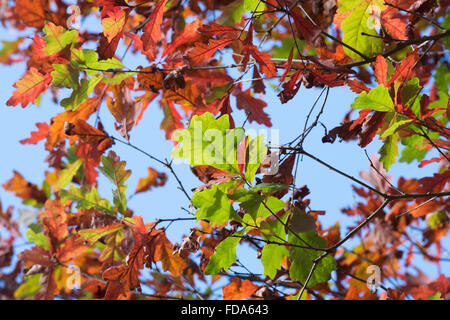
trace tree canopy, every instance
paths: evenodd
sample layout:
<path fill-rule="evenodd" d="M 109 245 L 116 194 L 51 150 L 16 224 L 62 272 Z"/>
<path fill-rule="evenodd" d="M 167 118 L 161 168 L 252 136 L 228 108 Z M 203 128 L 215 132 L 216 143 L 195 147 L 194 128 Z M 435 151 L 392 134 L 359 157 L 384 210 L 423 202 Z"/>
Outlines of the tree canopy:
<path fill-rule="evenodd" d="M 0 61 L 3 65 L 20 64 L 26 68 L 24 75 L 15 75 L 14 92 L 2 108 L 16 108 L 25 115 L 39 104 L 43 95 L 50 95 L 60 112 L 54 117 L 31 128 L 20 144 L 41 144 L 48 154 L 45 179 L 36 185 L 15 170 L 2 189 L 15 194 L 25 206 L 39 213 L 23 229 L 16 208 L 0 204 L 0 298 L 8 299 L 206 299 L 218 297 L 212 285 L 222 280 L 218 295 L 226 299 L 444 299 L 450 296 L 450 280 L 443 271 L 438 278 L 429 278 L 419 267 L 416 275 L 406 271 L 416 257 L 445 268 L 449 225 L 449 81 L 450 17 L 447 0 L 222 0 L 84 0 L 72 2 L 61 0 L 5 0 L 0 16 L 3 28 L 16 31 L 17 39 L 2 42 Z M 155 164 L 138 183 L 133 195 L 165 187 L 167 179 L 175 180 L 179 188 L 166 191 L 185 199 L 187 210 L 178 217 L 146 221 L 127 205 L 127 181 L 133 172 L 114 147 L 120 143 L 136 150 Z M 354 184 L 355 204 L 342 209 L 340 215 L 356 217 L 357 224 L 346 230 L 339 225 L 339 214 L 311 209 L 308 188 L 295 178 L 300 158 L 308 158 Z M 273 90 L 283 104 L 290 104 L 301 88 L 321 90 L 305 118 L 299 120 L 298 135 L 292 141 L 268 142 L 263 135 L 252 135 L 247 128 L 251 123 L 273 128 L 266 93 Z M 365 148 L 375 140 L 383 141 L 378 154 L 367 158 L 371 166 L 357 178 L 306 150 L 304 144 L 313 130 L 325 132 L 317 145 L 344 141 Z M 173 152 L 162 159 L 132 142 L 133 127 L 146 125 L 142 114 L 154 112 L 149 105 L 159 105 L 165 115 L 160 125 L 167 140 L 173 141 Z M 331 89 L 343 87 L 358 95 L 350 105 L 340 105 L 347 113 L 338 126 L 329 129 L 321 122 Z M 264 269 L 263 274 L 252 274 L 236 256 L 243 244 L 252 250 Z M 189 165 L 199 184 L 194 190 L 187 189 L 177 173 L 175 159 Z M 175 244 L 165 235 L 171 224 L 197 221 Z M 407 163 L 416 177 L 392 180 L 388 170 L 397 162 Z M 116 133 L 105 130 L 99 112 L 103 107 L 113 116 Z M 99 194 L 98 176 L 107 177 L 113 197 L 106 199 Z M 123 61 L 126 55 L 142 58 L 147 64 L 133 69 Z M 319 220 L 333 213 L 336 224 L 325 228 Z M 233 117 L 238 109 L 244 112 L 247 120 L 240 126 Z M 25 249 L 14 245 L 24 237 L 31 245 Z M 436 166 L 432 176 L 423 173 L 423 167 Z"/>

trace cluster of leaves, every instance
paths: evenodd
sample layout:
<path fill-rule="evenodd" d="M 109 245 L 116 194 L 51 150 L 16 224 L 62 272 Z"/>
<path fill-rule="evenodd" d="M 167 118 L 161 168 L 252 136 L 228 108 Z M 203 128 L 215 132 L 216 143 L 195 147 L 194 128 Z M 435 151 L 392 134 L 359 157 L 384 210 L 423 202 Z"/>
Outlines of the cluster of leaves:
<path fill-rule="evenodd" d="M 72 298 L 125 299 L 214 297 L 209 284 L 222 278 L 232 278 L 222 291 L 224 299 L 279 299 L 330 298 L 363 299 L 446 298 L 449 294 L 449 279 L 442 275 L 434 281 L 420 272 L 417 277 L 406 272 L 416 254 L 441 266 L 442 241 L 449 231 L 448 199 L 450 132 L 447 126 L 450 111 L 448 85 L 450 78 L 445 54 L 449 48 L 450 24 L 447 1 L 379 0 L 252 1 L 79 0 L 80 16 L 101 19 L 102 33 L 74 29 L 65 1 L 18 0 L 1 15 L 2 26 L 27 33 L 13 41 L 3 41 L 0 58 L 2 64 L 25 63 L 27 68 L 6 105 L 10 107 L 36 105 L 48 90 L 62 111 L 50 120 L 42 123 L 21 144 L 36 144 L 44 140 L 49 168 L 40 187 L 29 182 L 18 172 L 2 186 L 23 200 L 31 216 L 25 237 L 35 245 L 17 254 L 13 243 L 21 237 L 18 223 L 13 219 L 13 209 L 0 210 L 0 224 L 10 236 L 0 236 L 0 267 L 13 270 L 1 276 L 0 297 L 35 299 Z M 307 135 L 319 123 L 320 111 L 315 122 L 294 141 L 282 147 L 278 174 L 268 174 L 275 150 L 265 147 L 263 136 L 253 137 L 235 125 L 232 113 L 243 109 L 249 122 L 272 127 L 264 98 L 268 81 L 277 90 L 281 103 L 288 103 L 302 88 L 347 87 L 358 95 L 343 122 L 325 133 L 322 143 L 357 140 L 363 149 L 377 137 L 383 142 L 378 157 L 371 159 L 372 170 L 361 175 L 367 182 L 351 177 L 360 186 L 353 189 L 362 200 L 342 213 L 360 218 L 356 227 L 342 236 L 339 223 L 324 229 L 318 218 L 326 212 L 311 210 L 308 187 L 296 187 L 294 169 L 299 154 L 310 157 L 343 175 L 340 171 L 306 152 L 301 146 Z M 189 200 L 199 226 L 175 246 L 167 239 L 166 232 L 171 223 L 185 219 L 161 219 L 147 224 L 127 206 L 127 180 L 132 173 L 111 148 L 118 141 L 127 143 L 170 171 Z M 130 131 L 138 125 L 151 102 L 157 102 L 164 112 L 161 128 L 176 147 L 171 156 L 187 161 L 203 184 L 190 196 L 168 161 L 164 162 L 130 144 Z M 417 160 L 420 168 L 434 162 L 441 165 L 433 176 L 398 180 L 396 188 L 386 173 L 396 161 L 410 163 Z M 245 265 L 235 257 L 239 242 L 254 248 L 264 268 L 263 276 L 235 272 L 232 267 Z M 384 284 L 395 283 L 380 295 L 368 289 L 366 282 L 368 266 L 381 266 Z M 168 175 L 149 167 L 147 177 L 139 180 L 135 194 L 165 185 Z M 126 142 L 105 131 L 98 113 L 103 100 L 115 121 L 114 128 Z M 112 185 L 112 201 L 99 197 L 97 181 L 100 171 Z M 122 58 L 128 53 L 148 59 L 148 66 L 128 69 Z M 343 244 L 358 234 L 362 241 L 352 249 L 344 248 Z M 410 232 L 419 228 L 424 239 L 416 240 Z M 140 275 L 145 266 L 153 271 L 147 278 Z M 142 293 L 141 284 L 151 288 L 151 293 Z M 222 57 L 229 54 L 232 64 L 225 64 Z M 231 75 L 234 68 L 242 72 L 236 79 Z M 252 68 L 252 76 L 247 83 L 243 78 Z M 121 58 L 117 52 L 119 48 L 127 48 Z M 216 134 L 210 137 L 205 130 L 213 130 Z M 208 289 L 199 291 L 198 282 Z M 68 95 L 59 100 L 60 91 Z M 80 284 L 78 290 L 69 283 Z M 183 120 L 190 120 L 186 129 Z"/>

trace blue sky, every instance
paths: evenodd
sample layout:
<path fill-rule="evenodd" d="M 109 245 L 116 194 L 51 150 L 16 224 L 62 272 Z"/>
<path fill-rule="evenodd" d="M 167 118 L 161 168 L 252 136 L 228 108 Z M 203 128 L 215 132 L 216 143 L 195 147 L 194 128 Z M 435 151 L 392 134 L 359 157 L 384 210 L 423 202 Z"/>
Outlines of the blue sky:
<path fill-rule="evenodd" d="M 0 149 L 2 153 L 0 169 L 0 183 L 2 184 L 12 177 L 12 171 L 17 169 L 28 181 L 40 185 L 44 178 L 44 174 L 48 167 L 44 160 L 47 155 L 42 142 L 37 145 L 21 145 L 19 140 L 29 137 L 37 122 L 48 122 L 54 116 L 63 111 L 62 107 L 53 103 L 48 92 L 42 99 L 40 106 L 30 105 L 24 109 L 20 107 L 6 107 L 6 100 L 11 96 L 13 89 L 12 84 L 22 77 L 25 68 L 24 63 L 12 66 L 0 66 Z M 346 227 L 356 225 L 358 219 L 347 217 L 340 213 L 340 209 L 353 205 L 357 199 L 351 188 L 352 183 L 348 179 L 337 174 L 305 157 L 300 163 L 297 175 L 297 186 L 307 185 L 310 190 L 311 208 L 315 210 L 325 210 L 327 215 L 319 217 L 323 226 L 330 226 L 338 220 L 341 224 L 341 234 L 345 233 Z M 291 140 L 303 131 L 305 118 L 321 89 L 301 89 L 295 97 L 286 104 L 281 104 L 276 93 L 268 86 L 265 101 L 269 104 L 265 111 L 271 116 L 273 128 L 279 130 L 280 142 L 286 142 Z M 181 191 L 177 190 L 178 185 L 170 174 L 165 187 L 136 195 L 129 202 L 129 207 L 138 215 L 143 216 L 146 223 L 159 218 L 187 217 L 187 213 L 180 207 L 187 208 L 189 204 Z M 360 172 L 368 170 L 368 161 L 363 149 L 357 146 L 356 142 L 327 144 L 320 142 L 324 132 L 322 126 L 317 126 L 304 144 L 305 150 L 349 174 L 358 177 Z M 172 142 L 166 140 L 160 126 L 164 114 L 157 103 L 153 103 L 148 107 L 140 124 L 131 131 L 131 143 L 160 159 L 169 158 L 173 146 Z M 116 144 L 112 148 L 127 164 L 127 168 L 133 171 L 128 183 L 127 195 L 132 194 L 139 178 L 145 177 L 149 166 L 168 173 L 160 165 L 129 147 L 121 144 Z M 356 95 L 347 88 L 332 88 L 321 120 L 329 130 L 340 124 Z M 394 164 L 389 172 L 395 183 L 400 175 L 409 178 L 432 175 L 436 168 L 435 163 L 419 169 L 416 162 L 409 165 L 403 164 Z M 202 184 L 191 172 L 188 165 L 180 164 L 173 167 L 188 190 Z M 184 222 L 175 222 L 168 231 L 168 237 L 174 242 L 179 242 L 196 223 Z M 262 265 L 254 259 L 255 252 L 241 247 L 236 254 L 254 273 L 262 272 Z M 107 132 L 119 137 L 113 126 L 114 120 L 103 103 L 100 113 L 100 117 Z M 4 208 L 12 204 L 16 209 L 25 207 L 18 198 L 0 188 L 0 199 Z M 110 183 L 100 173 L 99 192 L 105 198 L 112 199 L 112 192 Z M 139 65 L 146 66 L 146 62 L 129 54 L 124 61 L 125 67 L 134 68 Z M 246 115 L 232 104 L 234 110 L 233 114 L 236 124 L 243 124 Z M 437 269 L 434 264 L 419 262 L 430 276 L 437 276 Z M 382 143 L 375 139 L 366 149 L 369 155 L 378 151 Z M 11 40 L 17 36 L 1 29 L 0 40 Z M 247 122 L 246 129 L 262 127 Z M 450 275 L 450 271 L 443 263 L 443 274 Z M 121 56 L 125 47 L 120 46 L 116 55 Z M 67 93 L 62 91 L 61 98 L 66 97 Z"/>

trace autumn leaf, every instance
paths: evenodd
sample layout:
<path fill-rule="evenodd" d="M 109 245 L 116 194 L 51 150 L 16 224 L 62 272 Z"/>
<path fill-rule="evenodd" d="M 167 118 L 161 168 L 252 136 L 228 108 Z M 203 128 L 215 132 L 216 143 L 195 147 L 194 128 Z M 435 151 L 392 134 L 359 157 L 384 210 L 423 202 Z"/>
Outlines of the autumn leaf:
<path fill-rule="evenodd" d="M 236 106 L 240 109 L 244 109 L 250 123 L 254 121 L 260 124 L 262 124 L 270 128 L 272 125 L 270 118 L 263 110 L 268 104 L 262 100 L 256 98 L 252 96 L 249 89 L 242 91 L 238 86 L 233 90 L 233 94 L 236 98 Z"/>
<path fill-rule="evenodd" d="M 222 290 L 224 300 L 243 300 L 249 298 L 259 287 L 251 282 L 252 281 L 246 280 L 242 281 L 238 278 L 234 278 L 230 284 L 223 287 Z"/>
<path fill-rule="evenodd" d="M 154 9 L 149 18 L 149 20 L 146 24 L 143 29 L 143 34 L 141 38 L 143 45 L 144 51 L 148 51 L 151 47 L 155 47 L 157 43 L 161 37 L 161 32 L 160 30 L 162 22 L 164 10 L 167 0 L 161 0 L 155 5 Z"/>
<path fill-rule="evenodd" d="M 310 43 L 314 43 L 314 41 L 318 38 L 321 33 L 321 30 L 310 21 L 302 16 L 299 9 L 295 8 L 296 9 L 291 10 L 292 18 L 293 16 L 294 23 L 297 29 L 306 41 Z"/>
<path fill-rule="evenodd" d="M 135 126 L 137 122 L 143 106 L 142 101 L 136 101 L 131 98 L 131 93 L 129 89 L 126 85 L 122 84 L 111 87 L 114 95 L 115 101 L 113 101 L 111 97 L 108 96 L 106 99 L 107 106 L 111 113 L 119 124 L 120 125 L 115 124 L 115 128 L 120 134 L 120 135 L 129 140 L 129 131 Z"/>
<path fill-rule="evenodd" d="M 151 190 L 152 187 L 157 187 L 162 186 L 166 183 L 167 179 L 167 175 L 168 174 L 159 172 L 154 169 L 150 167 L 148 169 L 148 174 L 146 178 L 143 178 L 139 179 L 135 192 L 135 193 L 139 193 Z"/>
<path fill-rule="evenodd" d="M 199 42 L 195 43 L 194 47 L 187 55 L 191 65 L 195 65 L 205 63 L 214 55 L 216 51 L 222 49 L 228 45 L 234 40 L 230 39 L 225 39 L 223 40 L 210 40 L 208 44 L 200 43 Z"/>
<path fill-rule="evenodd" d="M 23 77 L 13 85 L 17 90 L 13 92 L 12 98 L 11 96 L 6 103 L 6 105 L 11 106 L 16 106 L 20 103 L 24 109 L 29 103 L 34 103 L 37 98 L 48 88 L 52 79 L 50 74 L 42 74 L 36 69 L 32 67 L 27 72 Z"/>
<path fill-rule="evenodd" d="M 26 181 L 22 175 L 16 171 L 14 171 L 14 175 L 7 183 L 3 184 L 3 188 L 8 191 L 15 193 L 17 197 L 21 198 L 24 200 L 30 200 L 32 199 L 38 203 L 42 204 L 46 202 L 47 197 L 44 191 L 41 190 L 35 185 Z"/>
<path fill-rule="evenodd" d="M 88 99 L 84 102 L 74 111 L 70 110 L 59 114 L 53 118 L 50 123 L 48 138 L 46 144 L 46 150 L 52 150 L 56 144 L 64 142 L 66 137 L 65 130 L 65 122 L 72 123 L 76 120 L 87 120 L 91 114 L 97 106 L 97 101 L 96 97 L 91 99 Z"/>
<path fill-rule="evenodd" d="M 36 125 L 39 131 L 35 131 L 31 132 L 31 137 L 26 139 L 20 140 L 21 145 L 22 144 L 36 144 L 40 141 L 46 138 L 49 132 L 49 125 L 45 122 L 41 123 L 36 123 Z"/>
<path fill-rule="evenodd" d="M 115 6 L 109 6 L 102 10 L 101 16 L 102 16 L 103 33 L 110 43 L 116 35 L 123 29 L 125 22 L 125 17 L 126 13 L 121 7 Z"/>

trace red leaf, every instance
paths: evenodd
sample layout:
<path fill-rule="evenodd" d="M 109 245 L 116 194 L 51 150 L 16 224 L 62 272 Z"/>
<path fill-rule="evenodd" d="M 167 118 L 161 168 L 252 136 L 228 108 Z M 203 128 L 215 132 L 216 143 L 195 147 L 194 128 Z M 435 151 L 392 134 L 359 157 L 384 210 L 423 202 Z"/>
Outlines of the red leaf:
<path fill-rule="evenodd" d="M 161 38 L 161 26 L 163 18 L 164 8 L 166 4 L 167 0 L 161 0 L 155 7 L 151 15 L 150 15 L 148 23 L 144 26 L 143 30 L 143 34 L 141 38 L 142 40 L 144 51 L 148 51 L 151 47 L 155 47 L 157 43 Z"/>
<path fill-rule="evenodd" d="M 144 50 L 143 45 L 143 43 L 140 36 L 136 34 L 126 32 L 125 35 L 133 40 L 133 46 L 143 54 L 146 55 L 149 60 L 149 61 L 153 61 L 155 58 L 154 48 L 150 47 L 148 51 Z"/>
<path fill-rule="evenodd" d="M 271 60 L 272 56 L 267 53 L 259 51 L 257 47 L 253 45 L 253 23 L 251 23 L 247 35 L 243 42 L 243 47 L 241 53 L 244 56 L 241 63 L 243 64 L 242 70 L 245 70 L 249 60 L 250 55 L 255 59 L 259 66 L 260 71 L 265 74 L 269 78 L 276 76 L 276 68 L 275 64 Z"/>
<path fill-rule="evenodd" d="M 270 118 L 263 110 L 268 104 L 262 100 L 253 97 L 250 93 L 250 88 L 243 92 L 240 87 L 236 87 L 233 91 L 233 95 L 235 95 L 236 99 L 236 104 L 239 109 L 244 109 L 250 122 L 256 121 L 257 123 L 266 125 L 267 127 L 271 127 L 272 125 Z"/>
<path fill-rule="evenodd" d="M 306 41 L 310 43 L 313 43 L 321 33 L 321 29 L 316 26 L 308 19 L 303 17 L 298 9 L 291 10 L 291 14 L 294 20 L 295 25 L 297 29 L 301 34 Z"/>
<path fill-rule="evenodd" d="M 198 27 L 198 31 L 204 33 L 210 37 L 215 36 L 227 34 L 230 34 L 233 38 L 237 37 L 240 33 L 241 32 L 237 29 L 233 27 L 220 25 L 214 22 L 210 23 L 212 24 L 206 25 L 202 25 L 199 29 Z"/>
<path fill-rule="evenodd" d="M 300 88 L 303 79 L 299 79 L 302 73 L 302 70 L 297 70 L 291 77 L 289 81 L 287 82 L 282 84 L 283 90 L 278 95 L 280 98 L 281 103 L 286 103 L 294 97 Z"/>
<path fill-rule="evenodd" d="M 388 87 L 396 81 L 399 81 L 401 85 L 402 84 L 408 80 L 411 79 L 414 73 L 413 67 L 419 59 L 420 58 L 416 49 L 412 52 L 404 59 L 402 61 L 395 69 L 394 73 L 388 83 Z"/>
<path fill-rule="evenodd" d="M 441 157 L 437 157 L 427 160 L 422 160 L 419 165 L 419 168 L 421 168 L 428 164 L 436 162 L 440 162 L 445 159 L 444 158 L 443 156 L 439 156 Z"/>
<path fill-rule="evenodd" d="M 170 53 L 174 52 L 179 47 L 186 44 L 193 42 L 199 38 L 200 33 L 197 32 L 198 26 L 199 28 L 200 23 L 199 19 L 196 19 L 196 20 L 192 22 L 187 24 L 181 33 L 181 34 L 177 35 L 172 41 L 164 50 L 162 56 L 163 57 Z"/>
<path fill-rule="evenodd" d="M 16 82 L 14 85 L 17 89 L 9 99 L 6 103 L 6 105 L 11 106 L 15 106 L 21 104 L 24 109 L 29 103 L 34 103 L 41 93 L 43 93 L 48 87 L 52 79 L 51 74 L 41 74 L 35 67 L 31 67 L 25 74 L 22 79 Z"/>
<path fill-rule="evenodd" d="M 200 42 L 196 42 L 193 49 L 189 52 L 187 56 L 192 65 L 203 64 L 207 62 L 215 53 L 218 49 L 219 51 L 228 45 L 234 40 L 231 39 L 226 39 L 222 40 L 210 40 L 208 45 Z"/>
<path fill-rule="evenodd" d="M 258 63 L 260 72 L 266 75 L 267 78 L 271 78 L 276 76 L 277 74 L 277 70 L 275 65 L 271 60 L 272 56 L 268 53 L 262 52 L 258 50 L 256 46 L 252 46 L 250 51 L 252 56 L 256 61 Z"/>
<path fill-rule="evenodd" d="M 355 79 L 348 79 L 350 80 L 346 80 L 346 83 L 352 91 L 359 94 L 364 91 L 369 92 L 370 90 L 363 82 Z"/>
<path fill-rule="evenodd" d="M 166 139 L 170 139 L 172 138 L 172 134 L 176 129 L 180 129 L 184 128 L 184 126 L 181 121 L 182 120 L 180 115 L 176 109 L 174 103 L 171 101 L 167 101 L 167 104 L 163 105 L 164 118 L 162 122 L 160 127 L 165 131 L 165 135 Z"/>
<path fill-rule="evenodd" d="M 364 123 L 362 132 L 361 133 L 360 132 L 358 145 L 362 148 L 366 147 L 373 139 L 377 132 L 379 128 L 383 125 L 384 119 L 386 115 L 386 112 L 382 112 L 376 111 L 368 121 Z"/>
<path fill-rule="evenodd" d="M 283 66 L 285 69 L 285 70 L 280 78 L 280 83 L 284 82 L 285 79 L 287 75 L 291 68 L 293 58 L 293 54 L 294 48 L 292 47 L 287 61 L 283 64 Z"/>
<path fill-rule="evenodd" d="M 49 125 L 45 122 L 41 122 L 43 123 L 36 123 L 38 130 L 39 131 L 35 131 L 31 132 L 31 134 L 30 138 L 25 139 L 18 141 L 22 144 L 36 144 L 47 137 L 49 132 Z"/>
<path fill-rule="evenodd" d="M 248 135 L 246 138 L 241 141 L 238 147 L 237 154 L 237 158 L 238 168 L 241 174 L 243 174 L 246 164 L 247 145 L 248 141 Z"/>
<path fill-rule="evenodd" d="M 21 174 L 14 170 L 14 175 L 8 182 L 3 185 L 3 188 L 8 191 L 13 192 L 17 195 L 16 196 L 24 200 L 33 199 L 42 204 L 48 199 L 44 191 L 38 189 L 36 185 L 29 182 L 25 180 Z"/>
<path fill-rule="evenodd" d="M 117 6 L 108 6 L 103 9 L 101 13 L 103 29 L 103 35 L 107 38 L 108 42 L 111 42 L 115 36 L 119 34 L 123 29 L 126 19 L 126 13 L 121 7 Z"/>

